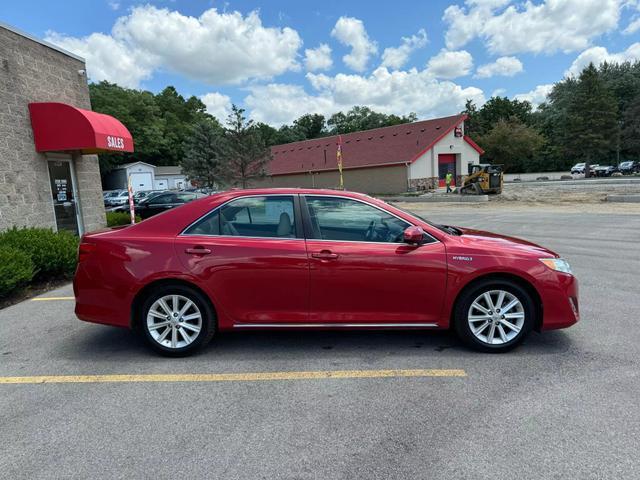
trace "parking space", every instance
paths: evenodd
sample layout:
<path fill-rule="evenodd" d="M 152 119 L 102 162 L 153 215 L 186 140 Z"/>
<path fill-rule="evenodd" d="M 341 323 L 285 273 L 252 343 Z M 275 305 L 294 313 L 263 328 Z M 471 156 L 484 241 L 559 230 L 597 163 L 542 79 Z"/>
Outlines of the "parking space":
<path fill-rule="evenodd" d="M 129 331 L 78 322 L 74 316 L 70 285 L 0 312 L 0 478 L 292 478 L 301 479 L 324 478 L 638 478 L 640 463 L 637 457 L 640 415 L 635 407 L 640 389 L 640 297 L 638 291 L 640 215 L 547 208 L 514 210 L 499 206 L 445 208 L 422 205 L 410 207 L 433 220 L 524 237 L 552 248 L 568 259 L 580 281 L 582 321 L 570 330 L 532 334 L 523 346 L 505 355 L 484 355 L 467 350 L 449 332 L 293 332 L 221 334 L 197 357 L 167 360 L 152 353 Z M 17 384 L 15 376 L 29 379 Z"/>

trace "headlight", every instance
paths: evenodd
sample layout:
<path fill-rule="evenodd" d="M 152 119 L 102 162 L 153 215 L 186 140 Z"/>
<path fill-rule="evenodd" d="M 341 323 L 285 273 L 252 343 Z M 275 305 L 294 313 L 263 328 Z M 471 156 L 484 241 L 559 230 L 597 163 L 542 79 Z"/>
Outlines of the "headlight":
<path fill-rule="evenodd" d="M 572 274 L 572 272 L 569 263 L 565 260 L 561 258 L 544 258 L 539 260 L 552 270 L 558 271 L 563 273 Z"/>

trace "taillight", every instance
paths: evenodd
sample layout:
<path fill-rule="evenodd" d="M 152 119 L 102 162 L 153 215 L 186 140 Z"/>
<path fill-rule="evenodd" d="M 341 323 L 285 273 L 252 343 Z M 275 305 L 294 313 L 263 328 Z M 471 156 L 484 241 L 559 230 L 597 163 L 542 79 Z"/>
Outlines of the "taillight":
<path fill-rule="evenodd" d="M 84 243 L 80 243 L 78 250 L 78 261 L 81 262 L 87 259 L 96 249 L 97 248 L 95 244 L 83 242 Z"/>

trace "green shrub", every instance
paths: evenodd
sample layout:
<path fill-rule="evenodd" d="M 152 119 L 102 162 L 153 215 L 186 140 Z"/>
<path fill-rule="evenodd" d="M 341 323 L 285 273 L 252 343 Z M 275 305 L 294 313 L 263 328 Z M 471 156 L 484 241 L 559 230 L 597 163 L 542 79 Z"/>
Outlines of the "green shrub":
<path fill-rule="evenodd" d="M 35 268 L 35 278 L 42 280 L 58 277 L 68 277 L 73 274 L 77 261 L 77 251 L 79 238 L 69 232 L 61 231 L 56 233 L 49 229 L 39 228 L 25 228 L 19 229 L 14 227 L 0 235 L 0 245 L 15 248 L 27 254 L 31 259 Z"/>
<path fill-rule="evenodd" d="M 6 246 L 4 244 L 0 246 L 0 298 L 5 296 L 17 288 L 31 281 L 34 275 L 34 266 L 30 256 L 18 249 Z"/>
<path fill-rule="evenodd" d="M 129 212 L 106 212 L 107 226 L 110 227 L 116 226 L 127 225 L 131 223 L 130 214 Z M 141 217 L 137 215 L 135 216 L 136 223 L 141 221 Z"/>

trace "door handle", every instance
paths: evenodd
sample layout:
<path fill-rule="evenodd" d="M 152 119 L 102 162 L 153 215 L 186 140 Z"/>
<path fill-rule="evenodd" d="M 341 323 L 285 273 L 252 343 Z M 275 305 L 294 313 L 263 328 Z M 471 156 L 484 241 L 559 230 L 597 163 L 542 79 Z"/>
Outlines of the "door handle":
<path fill-rule="evenodd" d="M 317 258 L 323 260 L 334 259 L 338 259 L 339 255 L 335 253 L 333 253 L 327 250 L 324 250 L 320 252 L 314 252 L 310 255 L 314 258 Z"/>
<path fill-rule="evenodd" d="M 212 253 L 212 250 L 207 248 L 201 247 L 194 247 L 192 248 L 187 248 L 185 249 L 185 253 L 189 254 L 200 255 L 207 255 Z"/>

